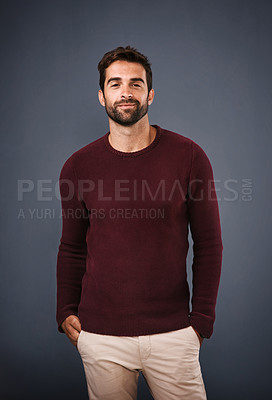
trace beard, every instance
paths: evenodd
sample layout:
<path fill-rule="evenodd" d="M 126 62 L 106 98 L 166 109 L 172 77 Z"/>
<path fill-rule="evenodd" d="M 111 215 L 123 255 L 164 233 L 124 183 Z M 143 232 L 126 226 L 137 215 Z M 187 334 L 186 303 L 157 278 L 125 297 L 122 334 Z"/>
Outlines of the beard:
<path fill-rule="evenodd" d="M 138 122 L 141 118 L 147 114 L 148 110 L 148 99 L 146 99 L 146 102 L 141 106 L 137 100 L 127 100 L 117 104 L 116 106 L 109 106 L 104 97 L 105 105 L 105 109 L 107 114 L 112 120 L 121 125 L 125 126 L 129 126 L 133 125 Z M 125 103 L 135 104 L 135 107 L 126 109 L 118 107 L 119 105 Z"/>

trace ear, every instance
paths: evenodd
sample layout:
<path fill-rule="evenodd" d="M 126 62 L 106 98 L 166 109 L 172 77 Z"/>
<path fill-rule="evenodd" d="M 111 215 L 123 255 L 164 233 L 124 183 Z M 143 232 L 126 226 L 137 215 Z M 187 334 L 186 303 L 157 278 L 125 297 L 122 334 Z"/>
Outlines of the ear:
<path fill-rule="evenodd" d="M 154 89 L 152 88 L 149 93 L 148 98 L 148 105 L 151 105 L 153 101 L 154 97 Z"/>
<path fill-rule="evenodd" d="M 98 92 L 98 96 L 100 104 L 105 107 L 105 105 L 104 96 L 102 91 L 101 88 Z"/>

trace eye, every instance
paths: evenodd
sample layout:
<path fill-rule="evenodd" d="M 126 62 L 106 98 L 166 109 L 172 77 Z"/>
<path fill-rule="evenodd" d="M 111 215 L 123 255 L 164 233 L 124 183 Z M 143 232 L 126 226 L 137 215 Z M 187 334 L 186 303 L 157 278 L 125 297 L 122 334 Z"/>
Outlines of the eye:
<path fill-rule="evenodd" d="M 134 84 L 134 86 L 140 87 L 140 85 L 138 84 Z"/>
<path fill-rule="evenodd" d="M 118 86 L 117 82 L 116 84 L 113 84 L 112 87 Z"/>

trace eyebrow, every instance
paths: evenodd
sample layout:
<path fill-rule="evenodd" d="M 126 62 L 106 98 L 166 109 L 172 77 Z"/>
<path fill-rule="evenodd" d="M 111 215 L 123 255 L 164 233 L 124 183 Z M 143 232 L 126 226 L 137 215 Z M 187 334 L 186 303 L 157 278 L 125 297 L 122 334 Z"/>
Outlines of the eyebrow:
<path fill-rule="evenodd" d="M 113 77 L 109 79 L 107 83 L 107 85 L 112 81 L 120 81 L 123 79 L 119 77 Z M 132 78 L 129 80 L 133 82 L 140 81 L 143 83 L 144 83 L 144 80 L 141 78 Z"/>

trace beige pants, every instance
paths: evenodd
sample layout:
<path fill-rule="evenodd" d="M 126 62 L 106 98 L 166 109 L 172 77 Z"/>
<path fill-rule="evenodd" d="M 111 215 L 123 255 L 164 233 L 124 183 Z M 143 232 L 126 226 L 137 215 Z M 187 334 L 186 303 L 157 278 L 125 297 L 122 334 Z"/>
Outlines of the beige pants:
<path fill-rule="evenodd" d="M 164 333 L 140 336 L 114 336 L 91 333 L 81 330 L 77 343 L 77 347 L 83 363 L 90 400 L 137 400 L 137 387 L 140 370 L 155 400 L 206 400 L 206 394 L 199 361 L 200 342 L 193 328 L 190 326 L 185 328 Z"/>

